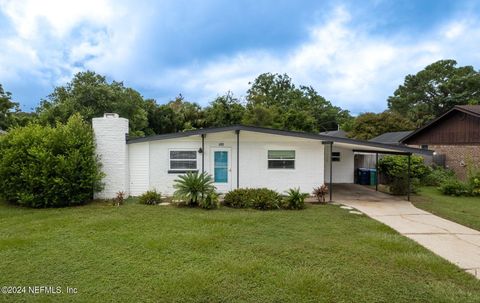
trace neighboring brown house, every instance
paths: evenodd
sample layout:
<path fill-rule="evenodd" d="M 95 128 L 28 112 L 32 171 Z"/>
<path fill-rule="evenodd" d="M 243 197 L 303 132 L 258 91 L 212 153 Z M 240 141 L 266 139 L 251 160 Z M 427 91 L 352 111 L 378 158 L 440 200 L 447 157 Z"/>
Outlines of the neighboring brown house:
<path fill-rule="evenodd" d="M 418 147 L 435 151 L 435 156 L 440 157 L 444 156 L 445 163 L 445 167 L 452 169 L 461 180 L 467 178 L 469 167 L 474 166 L 480 169 L 480 105 L 465 105 L 461 106 L 456 106 L 444 114 L 403 138 L 400 142 L 413 147 Z"/>

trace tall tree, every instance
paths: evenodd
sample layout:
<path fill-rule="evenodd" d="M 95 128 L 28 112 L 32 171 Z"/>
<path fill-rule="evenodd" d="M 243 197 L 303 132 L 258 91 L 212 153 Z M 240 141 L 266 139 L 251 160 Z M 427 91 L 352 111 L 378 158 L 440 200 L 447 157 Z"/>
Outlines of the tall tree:
<path fill-rule="evenodd" d="M 182 95 L 180 95 L 166 104 L 159 105 L 153 100 L 147 100 L 146 105 L 148 116 L 148 128 L 145 134 L 150 134 L 152 133 L 159 134 L 183 131 L 191 129 L 202 128 L 205 124 L 201 108 L 198 104 L 185 101 Z"/>
<path fill-rule="evenodd" d="M 125 87 L 122 82 L 113 81 L 109 84 L 105 77 L 90 71 L 77 73 L 72 80 L 72 81 L 63 86 L 55 88 L 53 93 L 46 98 L 37 109 L 41 123 L 54 124 L 58 121 L 64 123 L 75 113 L 80 113 L 83 117 L 89 121 L 94 117 L 102 116 L 106 112 L 115 112 L 130 120 L 130 134 L 133 136 L 143 136 L 148 124 L 148 120 L 146 106 L 142 96 L 134 89 Z"/>
<path fill-rule="evenodd" d="M 212 127 L 227 126 L 241 123 L 245 110 L 244 106 L 240 102 L 237 98 L 235 98 L 231 92 L 229 92 L 222 96 L 217 97 L 214 101 L 212 101 L 208 107 L 204 108 L 205 123 L 207 127 Z"/>
<path fill-rule="evenodd" d="M 18 103 L 12 101 L 11 94 L 10 92 L 4 90 L 2 85 L 0 83 L 0 128 L 1 130 L 5 130 L 9 128 L 12 122 L 12 117 L 13 113 L 19 110 L 19 106 Z"/>
<path fill-rule="evenodd" d="M 357 139 L 368 140 L 387 132 L 404 131 L 413 130 L 415 127 L 414 123 L 396 113 L 388 111 L 377 114 L 378 113 L 364 113 L 355 118 L 350 126 L 351 130 L 348 132 L 348 136 Z"/>
<path fill-rule="evenodd" d="M 328 101 L 317 93 L 312 87 L 306 86 L 296 87 L 288 75 L 265 73 L 256 78 L 247 92 L 247 101 L 246 112 L 243 122 L 247 124 L 286 129 L 313 132 L 336 129 L 338 125 L 343 123 L 350 118 L 350 114 L 346 111 L 334 106 Z"/>
<path fill-rule="evenodd" d="M 388 108 L 408 118 L 418 127 L 424 124 L 428 121 L 442 114 L 455 105 L 470 104 L 476 104 L 480 103 L 480 73 L 471 66 L 456 67 L 457 63 L 455 60 L 441 60 L 429 65 L 423 70 L 414 75 L 407 75 L 403 84 L 398 87 L 393 96 L 388 97 Z"/>

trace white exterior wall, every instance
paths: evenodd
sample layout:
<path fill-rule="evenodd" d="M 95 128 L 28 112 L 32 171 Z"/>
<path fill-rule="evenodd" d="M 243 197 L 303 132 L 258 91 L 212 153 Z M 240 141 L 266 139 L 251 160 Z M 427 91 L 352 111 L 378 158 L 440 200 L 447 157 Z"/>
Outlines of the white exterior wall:
<path fill-rule="evenodd" d="M 324 181 L 324 147 L 320 141 L 316 140 L 310 140 L 299 138 L 264 134 L 249 132 L 240 132 L 240 187 L 266 187 L 278 191 L 282 193 L 290 188 L 300 187 L 302 192 L 311 193 L 314 187 L 321 185 Z M 295 150 L 295 169 L 268 169 L 268 150 Z"/>
<path fill-rule="evenodd" d="M 333 183 L 354 183 L 354 152 L 350 149 L 346 149 L 338 147 L 337 148 L 334 143 L 333 148 L 333 152 L 340 152 L 340 161 L 336 161 L 332 162 L 333 179 L 332 180 Z M 328 158 L 325 158 L 325 183 L 328 183 L 330 179 L 330 170 L 329 165 Z"/>
<path fill-rule="evenodd" d="M 324 164 L 324 147 L 320 141 L 292 137 L 264 134 L 242 131 L 240 135 L 240 187 L 265 187 L 282 192 L 290 188 L 299 187 L 304 192 L 310 193 L 314 187 L 323 184 Z M 173 182 L 180 174 L 169 174 L 169 149 L 189 149 L 198 151 L 201 146 L 201 137 L 197 135 L 191 137 L 171 139 L 147 142 L 149 146 L 149 189 L 155 189 L 166 195 L 174 194 Z M 205 160 L 205 171 L 211 174 L 213 173 L 213 148 L 230 148 L 230 163 L 229 188 L 223 188 L 223 192 L 236 188 L 237 182 L 237 157 L 236 134 L 232 132 L 206 134 L 204 154 Z M 295 169 L 268 169 L 267 153 L 269 149 L 286 150 L 296 150 Z M 147 143 L 134 143 L 130 145 L 131 158 L 137 158 L 139 153 L 137 148 L 131 146 Z M 133 180 L 135 168 L 131 167 L 131 186 L 142 182 Z M 197 169 L 201 171 L 201 154 L 197 152 Z M 138 195 L 137 191 L 132 188 L 132 195 Z M 138 160 L 132 160 L 131 166 Z"/>
<path fill-rule="evenodd" d="M 145 143 L 130 144 L 128 145 L 129 153 L 129 165 L 130 195 L 134 196 L 138 196 L 149 190 L 150 185 L 149 181 L 150 149 L 150 142 L 143 142 Z"/>
<path fill-rule="evenodd" d="M 117 114 L 106 114 L 101 118 L 93 118 L 92 123 L 95 138 L 97 155 L 101 158 L 102 170 L 106 176 L 103 178 L 104 188 L 101 192 L 95 193 L 94 198 L 107 199 L 114 198 L 117 192 L 122 191 L 126 192 L 128 197 L 129 191 L 129 176 L 128 153 L 128 148 L 126 142 L 126 135 L 129 131 L 128 120 L 123 118 L 119 118 Z"/>

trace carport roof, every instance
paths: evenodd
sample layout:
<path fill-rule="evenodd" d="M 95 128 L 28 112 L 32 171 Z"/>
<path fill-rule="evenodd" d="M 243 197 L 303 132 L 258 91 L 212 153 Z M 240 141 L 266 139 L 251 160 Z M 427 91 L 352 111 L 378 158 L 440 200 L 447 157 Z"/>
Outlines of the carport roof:
<path fill-rule="evenodd" d="M 291 131 L 252 126 L 240 125 L 232 125 L 234 126 L 219 127 L 199 129 L 173 133 L 163 134 L 146 137 L 130 139 L 126 142 L 129 144 L 186 137 L 198 135 L 206 135 L 212 133 L 216 133 L 232 131 L 244 131 L 268 134 L 293 137 L 338 143 L 340 143 L 335 145 L 347 147 L 358 150 L 367 150 L 373 152 L 403 153 L 404 154 L 413 153 L 431 155 L 432 151 L 408 147 L 401 145 L 393 145 L 346 138 L 325 135 L 321 134 Z"/>

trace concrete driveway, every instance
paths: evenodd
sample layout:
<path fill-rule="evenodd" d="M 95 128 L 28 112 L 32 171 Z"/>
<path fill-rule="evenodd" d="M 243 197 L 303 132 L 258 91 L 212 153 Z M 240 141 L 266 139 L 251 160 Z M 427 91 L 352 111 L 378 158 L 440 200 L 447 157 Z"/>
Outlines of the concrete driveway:
<path fill-rule="evenodd" d="M 389 226 L 397 231 L 401 234 L 412 239 L 433 252 L 451 262 L 480 279 L 480 232 L 434 215 L 414 207 L 411 203 L 400 198 L 377 192 L 364 186 L 348 184 L 339 184 L 334 186 L 333 194 L 335 202 L 340 203 L 355 208 L 368 216 Z"/>

